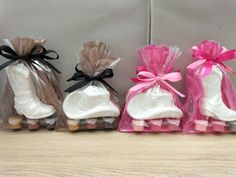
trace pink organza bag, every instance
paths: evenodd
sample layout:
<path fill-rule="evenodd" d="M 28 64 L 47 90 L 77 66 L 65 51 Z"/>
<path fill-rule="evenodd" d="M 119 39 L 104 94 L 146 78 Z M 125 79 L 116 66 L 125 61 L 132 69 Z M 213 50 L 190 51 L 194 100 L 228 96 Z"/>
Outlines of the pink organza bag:
<path fill-rule="evenodd" d="M 187 97 L 184 106 L 184 110 L 185 114 L 184 119 L 183 132 L 194 133 L 212 133 L 216 132 L 220 133 L 235 132 L 236 130 L 236 93 L 231 82 L 227 72 L 235 73 L 232 69 L 224 64 L 222 63 L 225 61 L 230 60 L 236 57 L 236 50 L 229 50 L 222 46 L 218 43 L 213 41 L 205 40 L 196 45 L 192 47 L 192 57 L 198 60 L 187 67 L 186 76 L 186 89 Z"/>
<path fill-rule="evenodd" d="M 182 94 L 169 84 L 169 82 L 176 82 L 182 79 L 180 72 L 173 72 L 173 64 L 180 54 L 180 50 L 175 47 L 170 47 L 163 45 L 157 45 L 153 44 L 142 48 L 138 49 L 138 53 L 141 59 L 142 66 L 138 67 L 136 72 L 137 74 L 137 78 L 131 78 L 137 84 L 129 89 L 126 100 L 122 116 L 119 125 L 119 130 L 123 132 L 165 132 L 180 131 L 181 119 L 183 115 L 182 111 L 182 107 L 177 95 L 184 97 L 184 95 Z"/>

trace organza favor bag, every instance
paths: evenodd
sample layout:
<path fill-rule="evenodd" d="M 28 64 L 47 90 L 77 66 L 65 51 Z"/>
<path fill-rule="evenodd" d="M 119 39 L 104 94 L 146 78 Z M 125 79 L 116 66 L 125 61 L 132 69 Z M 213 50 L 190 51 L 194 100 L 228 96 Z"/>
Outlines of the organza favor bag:
<path fill-rule="evenodd" d="M 125 132 L 165 132 L 180 131 L 181 119 L 183 115 L 182 110 L 181 104 L 179 100 L 178 96 L 185 97 L 172 86 L 171 86 L 169 82 L 176 82 L 182 80 L 180 72 L 173 72 L 173 65 L 174 61 L 178 58 L 180 54 L 180 50 L 175 47 L 170 47 L 163 45 L 157 45 L 153 44 L 143 48 L 138 49 L 138 53 L 141 59 L 142 66 L 138 67 L 137 72 L 137 78 L 131 79 L 137 84 L 129 89 L 126 99 L 125 105 L 121 119 L 119 125 L 119 130 Z"/>
<path fill-rule="evenodd" d="M 84 44 L 80 52 L 80 60 L 79 64 L 75 68 L 75 74 L 67 81 L 77 81 L 77 83 L 73 85 L 64 91 L 69 93 L 66 97 L 63 104 L 63 109 L 67 117 L 67 127 L 69 131 L 85 130 L 104 129 L 114 129 L 117 127 L 118 119 L 120 112 L 116 90 L 110 86 L 104 79 L 113 77 L 113 72 L 112 70 L 115 66 L 120 60 L 120 58 L 114 55 L 108 45 L 102 42 L 91 41 Z"/>
<path fill-rule="evenodd" d="M 58 54 L 52 50 L 46 50 L 44 46 L 46 39 L 38 40 L 27 37 L 17 37 L 15 38 L 5 40 L 6 45 L 0 46 L 0 54 L 3 58 L 9 60 L 0 66 L 1 73 L 0 106 L 0 116 L 3 120 L 5 124 L 9 129 L 16 130 L 20 129 L 24 127 L 33 130 L 46 126 L 49 129 L 54 129 L 56 120 L 63 119 L 62 102 L 62 94 L 55 72 L 60 73 L 53 65 L 48 62 L 48 60 L 55 60 L 59 58 Z"/>
<path fill-rule="evenodd" d="M 186 76 L 186 89 L 187 97 L 184 105 L 184 109 L 185 113 L 183 131 L 193 133 L 208 133 L 219 132 L 217 133 L 236 132 L 236 93 L 231 82 L 227 72 L 235 73 L 230 67 L 226 66 L 223 62 L 232 59 L 236 57 L 236 50 L 229 50 L 222 46 L 217 42 L 208 40 L 204 40 L 195 46 L 192 47 L 192 57 L 198 60 L 187 67 Z"/>

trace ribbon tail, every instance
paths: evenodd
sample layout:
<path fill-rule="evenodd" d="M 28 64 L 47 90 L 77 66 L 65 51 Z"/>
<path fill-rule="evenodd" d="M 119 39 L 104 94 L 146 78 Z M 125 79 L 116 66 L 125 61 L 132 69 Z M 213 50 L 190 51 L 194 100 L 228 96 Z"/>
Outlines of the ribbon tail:
<path fill-rule="evenodd" d="M 169 83 L 165 81 L 160 81 L 165 85 L 171 90 L 181 97 L 185 97 L 185 95 L 180 92 L 169 84 Z"/>
<path fill-rule="evenodd" d="M 118 92 L 104 80 L 102 79 L 97 80 L 101 82 L 112 90 L 117 94 L 118 94 Z"/>
<path fill-rule="evenodd" d="M 4 63 L 5 64 L 0 65 L 0 71 L 8 66 L 13 63 L 17 61 L 14 60 L 11 60 Z"/>
<path fill-rule="evenodd" d="M 231 73 L 236 74 L 236 71 L 235 71 L 230 67 L 222 63 L 220 63 L 220 66 L 226 71 Z"/>
<path fill-rule="evenodd" d="M 47 61 L 44 62 L 48 65 L 49 69 L 50 68 L 56 72 L 60 74 L 61 72 L 55 67 L 50 63 Z"/>
<path fill-rule="evenodd" d="M 63 91 L 69 93 L 70 93 L 76 90 L 85 86 L 89 84 L 91 82 L 87 81 L 83 80 L 84 81 L 81 81 L 73 85 L 65 90 Z"/>
<path fill-rule="evenodd" d="M 204 76 L 208 76 L 211 72 L 212 71 L 213 63 L 211 63 L 207 62 L 204 69 Z"/>
<path fill-rule="evenodd" d="M 42 66 L 37 63 L 33 61 L 29 62 L 26 63 L 32 63 L 35 65 L 36 65 L 46 72 L 47 72 Z M 34 65 L 34 67 L 35 67 L 35 66 Z"/>

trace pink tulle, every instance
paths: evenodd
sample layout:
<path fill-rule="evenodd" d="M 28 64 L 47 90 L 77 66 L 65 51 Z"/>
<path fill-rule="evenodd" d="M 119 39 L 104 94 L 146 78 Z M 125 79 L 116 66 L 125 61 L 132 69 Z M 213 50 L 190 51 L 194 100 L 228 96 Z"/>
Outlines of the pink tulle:
<path fill-rule="evenodd" d="M 172 96 L 175 105 L 182 110 L 182 106 L 179 100 L 178 95 L 185 97 L 183 95 L 171 86 L 168 82 L 176 82 L 182 79 L 179 72 L 172 72 L 173 68 L 173 64 L 180 54 L 179 48 L 174 47 L 170 47 L 163 45 L 157 45 L 153 44 L 146 47 L 138 49 L 138 53 L 141 59 L 142 66 L 138 67 L 136 71 L 137 77 L 131 79 L 137 84 L 129 89 L 128 93 L 126 97 L 126 100 L 121 119 L 119 125 L 118 129 L 123 132 L 166 132 L 179 131 L 181 130 L 180 125 L 182 124 L 177 122 L 182 119 L 168 118 L 159 118 L 144 121 L 143 129 L 138 130 L 134 128 L 134 125 L 132 125 L 132 120 L 135 120 L 127 113 L 127 106 L 129 102 L 132 97 L 144 92 L 153 87 L 159 84 L 161 88 L 166 90 L 170 92 Z"/>
<path fill-rule="evenodd" d="M 231 68 L 227 66 L 222 63 L 223 61 L 230 60 L 236 57 L 236 53 L 235 50 L 228 50 L 224 47 L 222 47 L 219 43 L 212 41 L 206 40 L 201 42 L 197 45 L 192 47 L 192 57 L 198 60 L 187 67 L 186 76 L 186 99 L 184 105 L 184 110 L 185 114 L 183 119 L 184 123 L 183 128 L 183 132 L 188 133 L 211 133 L 218 132 L 222 133 L 233 132 L 233 131 L 229 129 L 227 122 L 217 120 L 215 117 L 209 117 L 202 115 L 199 110 L 199 106 L 200 98 L 204 97 L 204 92 L 201 80 L 203 78 L 210 74 L 212 69 L 212 66 L 217 65 L 220 69 L 223 75 L 223 77 L 221 85 L 222 99 L 225 105 L 232 110 L 236 110 L 236 93 L 234 89 L 230 79 L 227 72 L 235 73 Z M 200 127 L 196 127 L 196 121 L 202 121 L 208 123 L 204 130 Z M 219 122 L 215 125 L 214 122 Z M 202 124 L 203 128 L 206 125 Z"/>

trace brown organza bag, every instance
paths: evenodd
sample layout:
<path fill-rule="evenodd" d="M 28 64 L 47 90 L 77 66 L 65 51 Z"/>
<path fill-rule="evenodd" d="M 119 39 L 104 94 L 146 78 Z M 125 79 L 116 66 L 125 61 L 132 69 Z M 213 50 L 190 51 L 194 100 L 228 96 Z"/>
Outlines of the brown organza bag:
<path fill-rule="evenodd" d="M 27 37 L 16 37 L 16 38 L 4 40 L 7 45 L 1 46 L 1 55 L 10 60 L 9 63 L 4 66 L 2 65 L 1 70 L 2 80 L 0 92 L 0 100 L 1 110 L 0 115 L 8 129 L 17 130 L 23 128 L 27 128 L 31 130 L 36 130 L 41 127 L 46 127 L 49 129 L 53 129 L 56 127 L 63 127 L 65 123 L 65 117 L 62 108 L 62 103 L 63 97 L 56 74 L 59 71 L 51 64 L 47 60 L 53 60 L 59 58 L 56 52 L 51 50 L 47 50 L 43 47 L 46 41 L 46 39 L 38 40 Z"/>
<path fill-rule="evenodd" d="M 84 44 L 80 52 L 79 64 L 75 68 L 75 74 L 67 81 L 75 81 L 77 82 L 65 91 L 69 93 L 66 97 L 63 104 L 63 109 L 67 118 L 67 124 L 69 131 L 85 130 L 108 129 L 116 129 L 119 119 L 120 110 L 116 91 L 104 79 L 113 77 L 113 73 L 112 70 L 115 66 L 120 60 L 120 58 L 113 54 L 113 53 L 108 45 L 102 42 L 91 41 Z"/>

